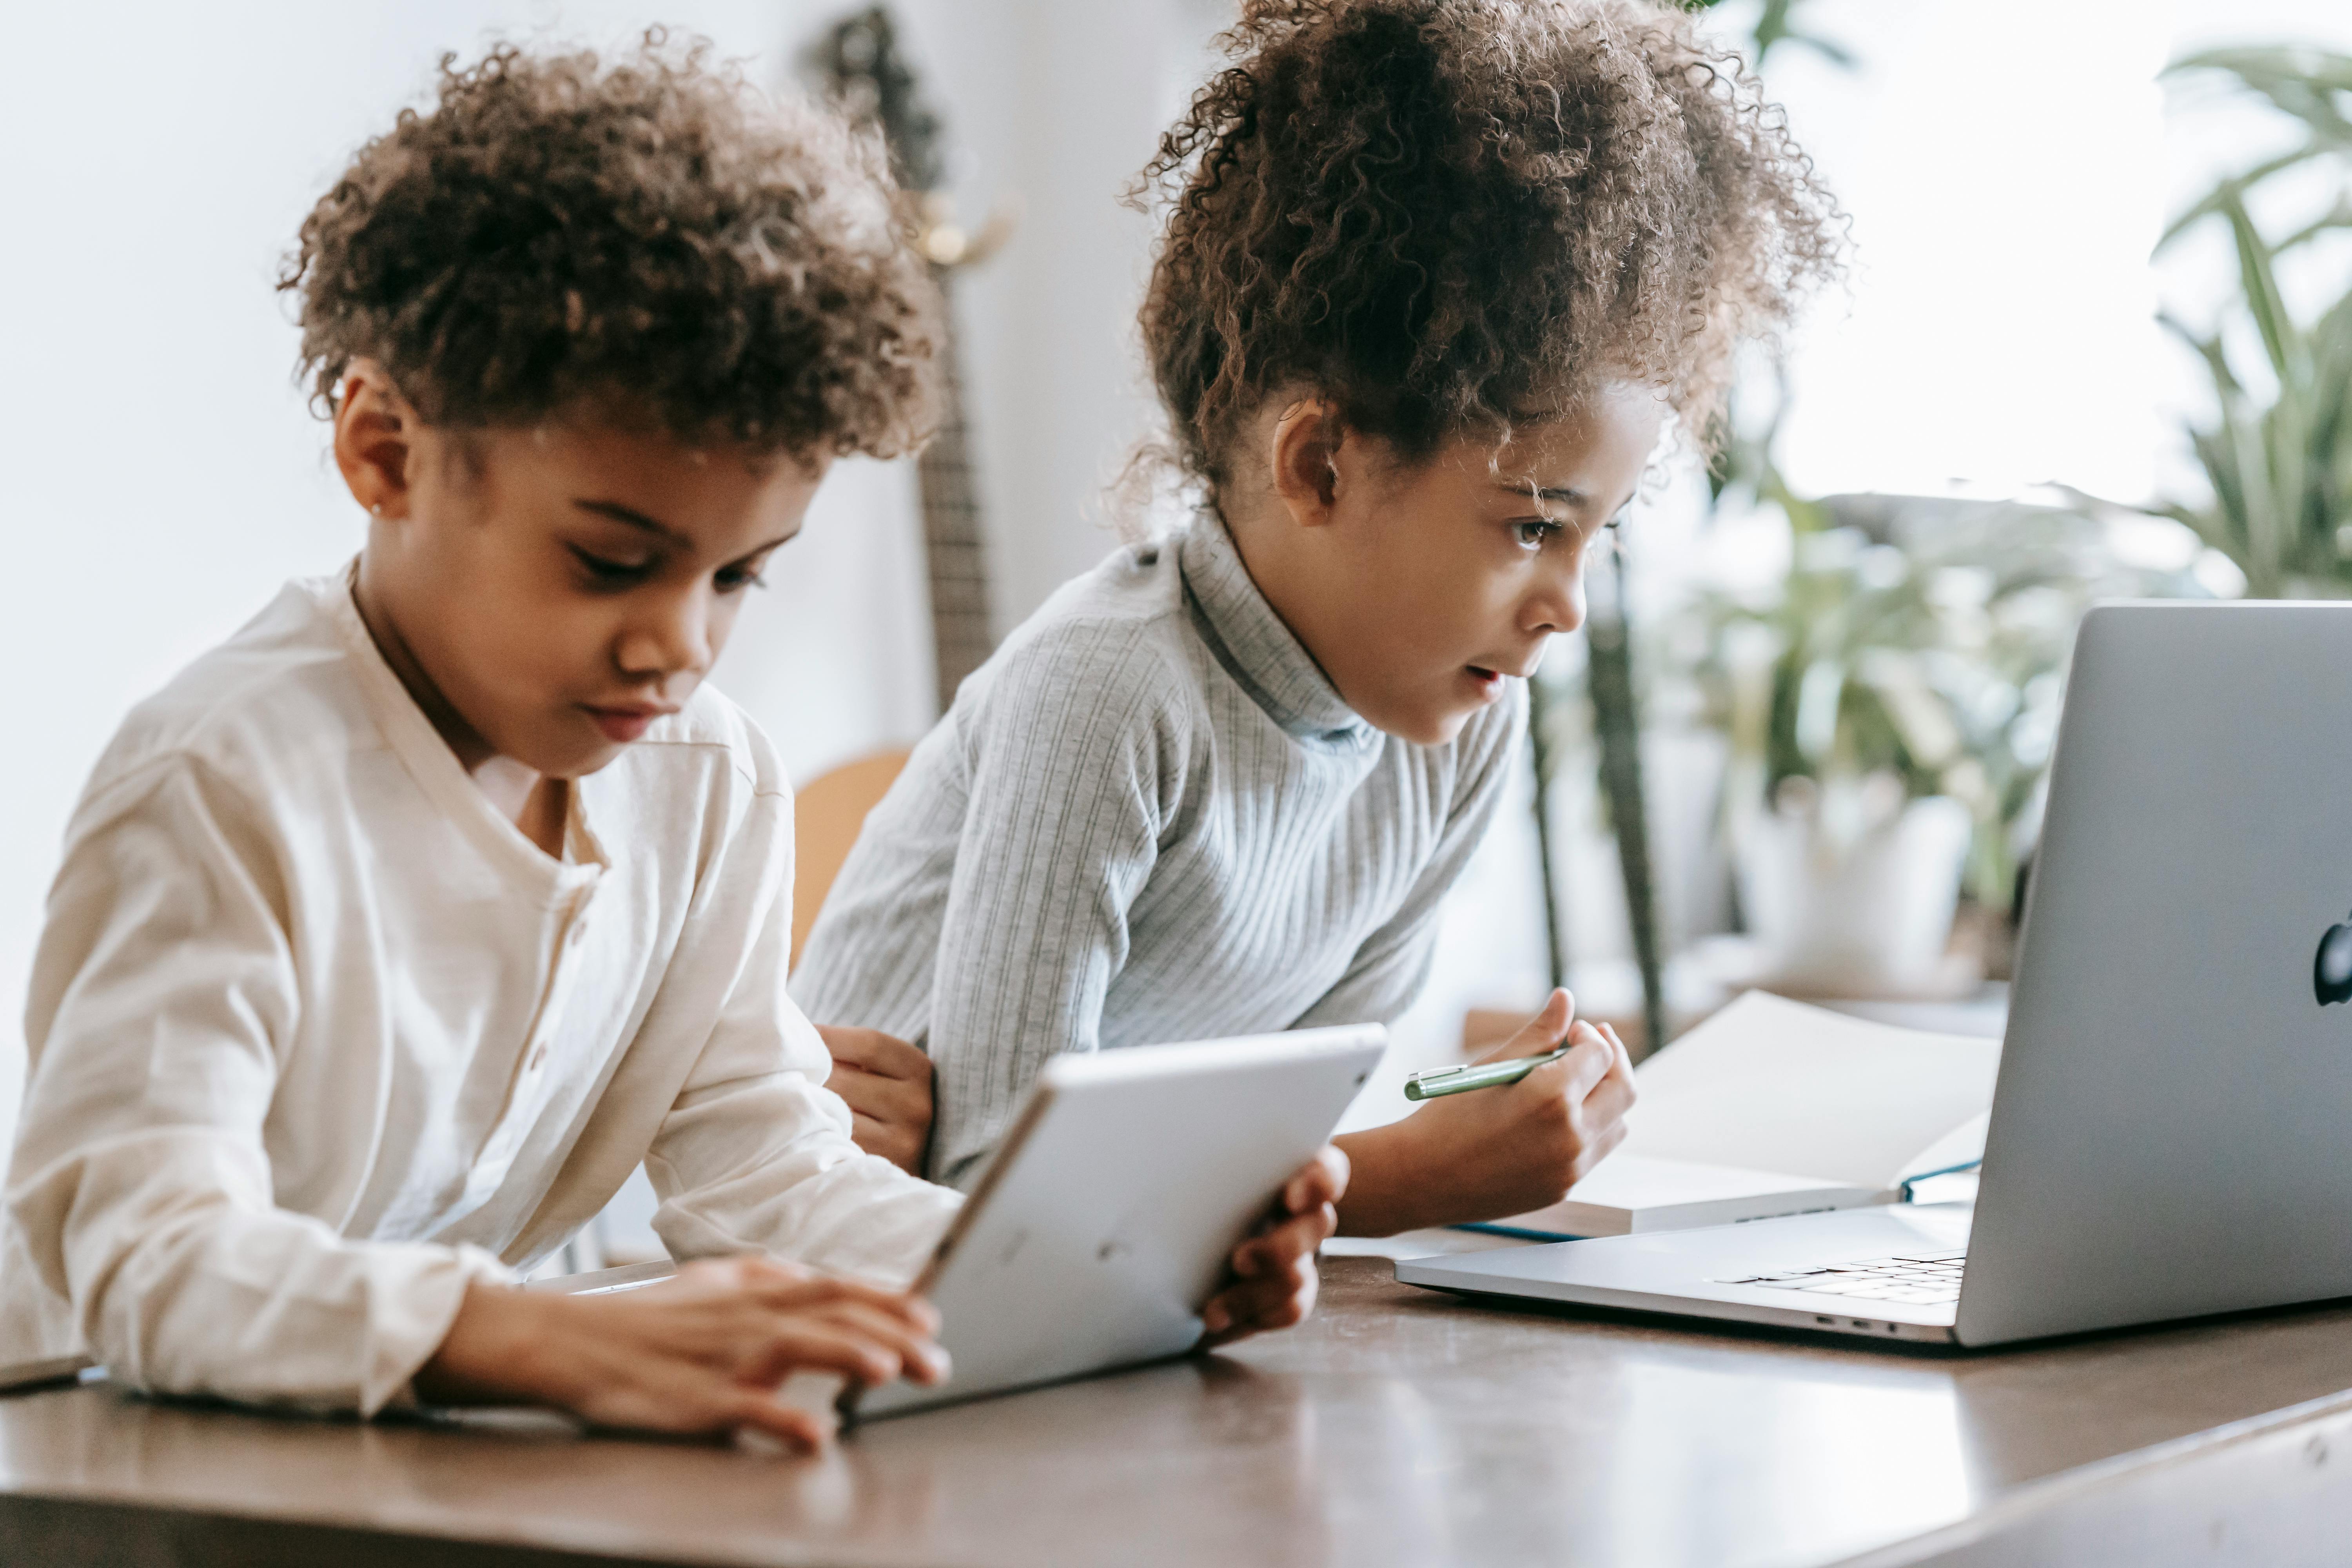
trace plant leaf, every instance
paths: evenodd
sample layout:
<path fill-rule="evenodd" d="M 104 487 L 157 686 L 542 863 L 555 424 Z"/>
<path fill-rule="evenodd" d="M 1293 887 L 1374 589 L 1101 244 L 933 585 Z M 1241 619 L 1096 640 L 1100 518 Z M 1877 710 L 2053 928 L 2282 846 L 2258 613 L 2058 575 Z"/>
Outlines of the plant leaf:
<path fill-rule="evenodd" d="M 2340 193 L 2335 205 L 2328 212 L 2271 247 L 2273 257 L 2282 255 L 2331 231 L 2352 227 L 2352 193 Z"/>
<path fill-rule="evenodd" d="M 2230 222 L 2238 254 L 2244 301 L 2255 323 L 2273 369 L 2283 384 L 2300 388 L 2309 384 L 2310 369 L 2308 347 L 2291 318 L 2276 280 L 2272 254 L 2243 205 L 2242 190 L 2228 190 L 2221 210 Z"/>
<path fill-rule="evenodd" d="M 2335 150 L 2315 142 L 2268 160 L 2232 176 L 2173 219 L 2159 238 L 2151 255 L 2160 255 L 2179 236 L 2200 219 L 2222 212 L 2225 200 L 2233 194 L 2240 194 L 2281 172 Z"/>
<path fill-rule="evenodd" d="M 2240 394 L 2243 389 L 2228 365 L 2222 340 L 2219 334 L 2200 339 L 2186 325 L 2168 312 L 2158 312 L 2158 322 L 2174 332 L 2204 359 L 2218 393 L 2225 396 Z"/>
<path fill-rule="evenodd" d="M 2277 107 L 2311 125 L 2320 134 L 2352 140 L 2352 118 L 2348 118 L 2335 95 L 2352 94 L 2352 56 L 2298 44 L 2224 47 L 2200 51 L 2172 61 L 2159 75 L 2171 78 L 2196 71 L 2213 70 L 2236 79 L 2241 87 L 2270 100 Z"/>

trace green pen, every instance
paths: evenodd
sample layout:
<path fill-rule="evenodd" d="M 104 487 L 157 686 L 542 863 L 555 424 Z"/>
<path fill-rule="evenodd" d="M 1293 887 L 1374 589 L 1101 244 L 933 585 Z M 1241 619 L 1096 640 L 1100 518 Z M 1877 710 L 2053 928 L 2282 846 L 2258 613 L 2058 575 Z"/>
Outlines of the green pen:
<path fill-rule="evenodd" d="M 1539 1067 L 1561 1058 L 1572 1047 L 1565 1043 L 1551 1053 L 1481 1066 L 1463 1065 L 1412 1073 L 1404 1084 L 1404 1094 L 1409 1100 L 1423 1100 L 1465 1091 L 1516 1083 Z"/>

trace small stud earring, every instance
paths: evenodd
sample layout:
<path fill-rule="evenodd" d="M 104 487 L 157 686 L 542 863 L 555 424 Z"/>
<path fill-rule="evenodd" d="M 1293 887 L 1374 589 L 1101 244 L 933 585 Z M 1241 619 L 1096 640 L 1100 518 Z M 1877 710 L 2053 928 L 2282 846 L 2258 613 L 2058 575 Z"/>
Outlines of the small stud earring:
<path fill-rule="evenodd" d="M 369 510 L 372 515 L 380 518 L 383 515 L 382 504 L 378 503 L 370 506 Z"/>

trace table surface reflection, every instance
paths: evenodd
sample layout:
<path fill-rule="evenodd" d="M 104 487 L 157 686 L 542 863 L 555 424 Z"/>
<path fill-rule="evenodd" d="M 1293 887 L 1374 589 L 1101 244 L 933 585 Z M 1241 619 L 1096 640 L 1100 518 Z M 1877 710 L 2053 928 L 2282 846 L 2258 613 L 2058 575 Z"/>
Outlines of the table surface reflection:
<path fill-rule="evenodd" d="M 114 1529 L 143 1509 L 323 1524 L 642 1561 L 709 1563 L 1611 1563 L 1777 1565 L 1823 1563 L 1956 1521 L 2021 1483 L 2352 1388 L 2352 1309 L 2335 1307 L 1991 1353 L 1899 1352 L 1754 1332 L 1685 1331 L 1648 1321 L 1483 1308 L 1396 1285 L 1378 1258 L 1327 1259 L 1324 1305 L 1307 1327 L 1205 1358 L 869 1425 L 822 1459 L 783 1459 L 709 1447 L 587 1437 L 540 1428 L 495 1432 L 308 1421 L 142 1401 L 99 1384 L 0 1399 L 0 1544 L 16 1511 L 89 1504 L 89 1529 Z"/>

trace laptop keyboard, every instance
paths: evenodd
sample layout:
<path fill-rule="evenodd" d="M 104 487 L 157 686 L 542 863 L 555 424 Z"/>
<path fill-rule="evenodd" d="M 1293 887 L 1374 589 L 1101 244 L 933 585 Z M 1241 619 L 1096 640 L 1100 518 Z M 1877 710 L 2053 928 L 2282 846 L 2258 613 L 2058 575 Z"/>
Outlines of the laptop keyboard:
<path fill-rule="evenodd" d="M 1819 1294 L 1923 1305 L 1955 1302 L 1959 1298 L 1965 1256 L 1964 1251 L 1908 1255 L 1714 1281 Z"/>

